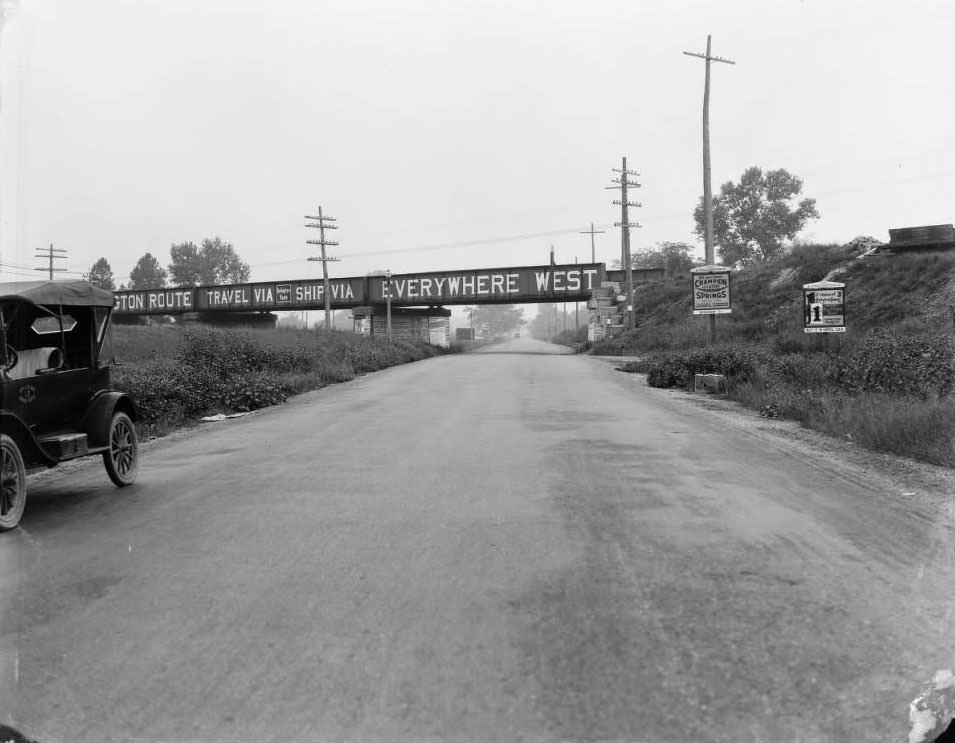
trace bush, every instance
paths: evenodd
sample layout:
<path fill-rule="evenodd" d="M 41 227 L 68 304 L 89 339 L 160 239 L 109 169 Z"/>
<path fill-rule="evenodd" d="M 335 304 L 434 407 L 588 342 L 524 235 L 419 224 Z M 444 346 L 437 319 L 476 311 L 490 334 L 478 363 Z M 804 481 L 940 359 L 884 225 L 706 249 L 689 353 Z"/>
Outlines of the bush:
<path fill-rule="evenodd" d="M 883 331 L 874 331 L 867 336 L 863 344 L 847 356 L 834 375 L 834 382 L 840 387 L 850 392 L 892 392 L 924 398 L 946 396 L 955 391 L 955 344 L 949 336 L 938 336 L 926 338 L 895 334 Z"/>
<path fill-rule="evenodd" d="M 663 355 L 649 362 L 646 372 L 648 385 L 655 387 L 691 387 L 695 374 L 722 374 L 738 382 L 748 381 L 755 377 L 760 366 L 768 360 L 767 352 L 756 346 L 717 345 L 700 349 Z"/>
<path fill-rule="evenodd" d="M 287 391 L 283 385 L 277 382 L 266 373 L 251 371 L 237 375 L 231 379 L 227 390 L 221 400 L 224 407 L 230 410 L 242 412 L 249 411 L 282 403 L 287 399 Z"/>
<path fill-rule="evenodd" d="M 116 387 L 129 393 L 135 401 L 143 423 L 152 432 L 162 432 L 211 412 L 243 412 L 281 403 L 291 394 L 351 379 L 356 375 L 436 355 L 440 350 L 419 341 L 371 338 L 335 331 L 311 332 L 307 331 L 261 330 L 238 331 L 202 328 L 176 329 L 138 326 L 116 335 L 120 358 L 137 360 L 115 368 L 114 380 Z M 152 345 L 148 340 L 159 332 L 162 344 Z"/>

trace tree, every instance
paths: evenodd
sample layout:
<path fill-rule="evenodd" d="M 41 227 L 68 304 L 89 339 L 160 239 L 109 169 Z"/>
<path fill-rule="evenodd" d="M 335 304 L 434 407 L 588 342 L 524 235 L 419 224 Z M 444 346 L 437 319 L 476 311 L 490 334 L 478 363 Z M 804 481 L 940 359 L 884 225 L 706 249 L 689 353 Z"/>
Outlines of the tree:
<path fill-rule="evenodd" d="M 169 272 L 174 284 L 181 286 L 211 285 L 248 282 L 250 275 L 249 265 L 243 262 L 235 251 L 233 245 L 217 237 L 204 239 L 200 249 L 191 241 L 172 245 L 170 250 L 172 262 L 169 266 Z"/>
<path fill-rule="evenodd" d="M 155 289 L 163 287 L 166 281 L 167 273 L 156 258 L 147 252 L 137 262 L 130 274 L 130 283 L 128 288 L 132 290 Z"/>
<path fill-rule="evenodd" d="M 541 340 L 549 341 L 565 329 L 570 330 L 575 329 L 577 314 L 574 310 L 569 310 L 562 304 L 541 303 L 537 305 L 537 315 L 529 325 L 529 332 L 532 337 Z"/>
<path fill-rule="evenodd" d="M 492 337 L 505 335 L 514 331 L 526 322 L 523 317 L 524 310 L 513 305 L 484 305 L 480 306 L 464 308 L 470 315 L 472 327 L 482 329 L 484 335 Z"/>
<path fill-rule="evenodd" d="M 88 273 L 84 274 L 84 280 L 98 287 L 109 290 L 115 290 L 115 284 L 112 270 L 106 258 L 102 257 L 95 262 Z"/>
<path fill-rule="evenodd" d="M 687 243 L 670 241 L 666 241 L 656 244 L 655 248 L 648 248 L 631 254 L 631 262 L 632 268 L 665 268 L 667 275 L 672 276 L 688 273 L 690 269 L 696 265 L 697 261 L 690 255 L 695 247 Z"/>
<path fill-rule="evenodd" d="M 738 185 L 728 182 L 721 186 L 720 194 L 713 198 L 713 239 L 724 264 L 733 266 L 751 264 L 771 259 L 783 252 L 783 241 L 794 237 L 810 219 L 817 219 L 819 215 L 815 206 L 815 199 L 802 199 L 793 209 L 793 201 L 801 194 L 803 181 L 782 168 L 764 173 L 759 167 L 751 167 L 744 172 Z M 697 235 L 705 236 L 703 198 L 694 211 Z"/>

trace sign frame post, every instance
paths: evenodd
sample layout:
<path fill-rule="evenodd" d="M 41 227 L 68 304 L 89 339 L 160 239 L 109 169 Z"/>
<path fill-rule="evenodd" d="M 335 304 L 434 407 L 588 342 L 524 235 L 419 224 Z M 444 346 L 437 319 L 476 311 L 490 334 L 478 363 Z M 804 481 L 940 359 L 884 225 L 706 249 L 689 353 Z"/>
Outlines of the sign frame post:
<path fill-rule="evenodd" d="M 726 266 L 709 264 L 692 268 L 691 272 L 693 303 L 693 315 L 710 315 L 710 321 L 709 344 L 715 343 L 715 316 L 721 314 L 730 314 L 732 310 L 732 294 L 731 281 L 732 269 Z"/>

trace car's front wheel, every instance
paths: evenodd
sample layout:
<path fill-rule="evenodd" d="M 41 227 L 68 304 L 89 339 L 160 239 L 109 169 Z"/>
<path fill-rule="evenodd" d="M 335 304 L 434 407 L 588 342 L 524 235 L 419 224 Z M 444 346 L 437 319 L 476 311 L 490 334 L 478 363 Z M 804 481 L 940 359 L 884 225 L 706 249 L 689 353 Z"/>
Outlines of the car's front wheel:
<path fill-rule="evenodd" d="M 12 529 L 19 524 L 25 505 L 27 489 L 25 468 L 22 456 L 16 442 L 10 437 L 5 434 L 0 434 L 0 531 Z"/>
<path fill-rule="evenodd" d="M 121 412 L 115 412 L 111 420 L 108 435 L 109 449 L 103 453 L 104 464 L 110 478 L 117 486 L 122 487 L 132 484 L 135 480 L 138 464 L 138 443 L 134 425 L 128 414 Z"/>

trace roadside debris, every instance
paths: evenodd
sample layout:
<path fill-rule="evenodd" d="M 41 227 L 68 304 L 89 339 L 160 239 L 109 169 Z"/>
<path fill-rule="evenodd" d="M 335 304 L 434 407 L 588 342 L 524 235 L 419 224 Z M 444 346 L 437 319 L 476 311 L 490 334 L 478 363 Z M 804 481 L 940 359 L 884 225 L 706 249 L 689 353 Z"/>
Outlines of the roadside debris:
<path fill-rule="evenodd" d="M 934 743 L 944 734 L 955 719 L 955 674 L 950 670 L 939 670 L 929 683 L 922 685 L 920 695 L 910 703 L 909 710 L 910 731 L 908 743 Z"/>
<path fill-rule="evenodd" d="M 239 412 L 237 413 L 224 414 L 220 413 L 203 417 L 200 420 L 204 422 L 215 422 L 249 415 L 249 412 Z"/>

